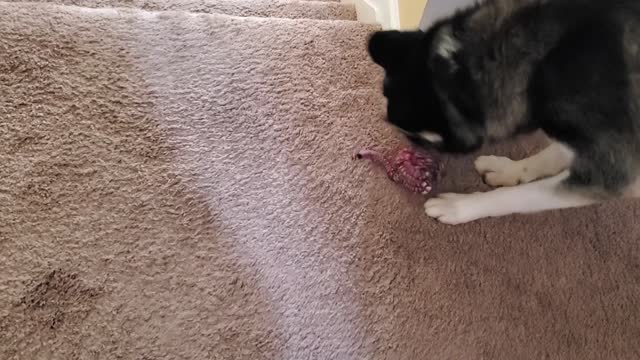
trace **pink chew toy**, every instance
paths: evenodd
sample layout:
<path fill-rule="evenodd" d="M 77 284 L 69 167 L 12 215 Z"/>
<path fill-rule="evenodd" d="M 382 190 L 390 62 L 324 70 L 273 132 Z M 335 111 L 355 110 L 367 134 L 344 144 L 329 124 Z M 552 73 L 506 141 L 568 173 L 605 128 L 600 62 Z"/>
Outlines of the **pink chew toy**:
<path fill-rule="evenodd" d="M 412 192 L 426 195 L 432 192 L 432 191 L 442 176 L 444 165 L 434 154 L 424 152 L 408 148 L 399 151 L 395 157 L 391 158 L 384 155 L 379 152 L 371 150 L 361 150 L 354 157 L 358 159 L 367 159 L 384 167 L 389 178 Z"/>

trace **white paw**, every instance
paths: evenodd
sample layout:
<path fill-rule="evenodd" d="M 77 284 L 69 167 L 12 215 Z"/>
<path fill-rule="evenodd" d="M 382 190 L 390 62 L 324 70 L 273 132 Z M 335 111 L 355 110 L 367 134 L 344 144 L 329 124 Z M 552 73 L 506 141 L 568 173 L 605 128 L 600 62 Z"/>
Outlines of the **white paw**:
<path fill-rule="evenodd" d="M 530 182 L 535 179 L 530 177 L 525 166 L 523 166 L 521 162 L 515 161 L 505 157 L 491 156 L 479 156 L 475 162 L 475 167 L 478 173 L 482 176 L 487 184 L 493 186 L 513 186 Z"/>
<path fill-rule="evenodd" d="M 447 193 L 428 200 L 424 205 L 426 214 L 430 217 L 434 218 L 443 223 L 453 225 L 465 223 L 475 220 L 481 217 L 477 213 L 477 204 L 475 204 L 473 199 L 477 194 L 459 194 Z"/>

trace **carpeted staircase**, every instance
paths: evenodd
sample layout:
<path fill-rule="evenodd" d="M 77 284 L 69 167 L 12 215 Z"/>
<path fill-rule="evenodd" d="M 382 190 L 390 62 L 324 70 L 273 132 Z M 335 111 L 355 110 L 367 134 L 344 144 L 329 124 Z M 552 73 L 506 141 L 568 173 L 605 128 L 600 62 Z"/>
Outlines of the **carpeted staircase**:
<path fill-rule="evenodd" d="M 270 0 L 58 0 L 34 2 L 0 2 L 0 359 L 587 359 L 636 358 L 640 348 L 640 226 L 635 224 L 640 205 L 630 201 L 572 210 L 488 220 L 457 227 L 439 225 L 422 214 L 423 199 L 407 194 L 364 163 L 351 161 L 352 152 L 363 145 L 396 145 L 402 140 L 383 123 L 384 101 L 379 89 L 382 73 L 367 59 L 366 38 L 377 27 L 356 22 L 353 6 L 332 2 Z M 484 188 L 470 166 L 474 157 L 450 158 L 444 189 L 463 191 Z M 520 145 L 507 144 L 484 150 L 519 157 L 534 150 L 543 141 L 535 137 Z"/>

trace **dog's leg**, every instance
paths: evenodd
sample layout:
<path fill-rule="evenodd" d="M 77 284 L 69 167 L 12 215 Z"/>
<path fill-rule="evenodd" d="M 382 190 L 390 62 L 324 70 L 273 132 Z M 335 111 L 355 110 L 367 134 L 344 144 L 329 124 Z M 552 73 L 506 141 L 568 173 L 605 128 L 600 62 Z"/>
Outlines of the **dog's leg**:
<path fill-rule="evenodd" d="M 505 157 L 491 156 L 480 156 L 475 162 L 475 168 L 487 184 L 493 186 L 513 186 L 528 183 L 532 181 L 555 175 L 567 169 L 570 165 L 574 156 L 572 151 L 564 145 L 555 142 L 537 154 L 519 161 L 515 161 Z"/>
<path fill-rule="evenodd" d="M 488 217 L 496 217 L 518 213 L 522 214 L 538 212 L 548 210 L 585 206 L 597 202 L 596 197 L 592 198 L 574 188 L 567 186 L 565 181 L 569 175 L 568 169 L 550 178 L 512 187 L 499 188 L 485 193 L 463 194 L 443 194 L 426 202 L 425 209 L 427 215 L 447 224 L 460 224 Z"/>

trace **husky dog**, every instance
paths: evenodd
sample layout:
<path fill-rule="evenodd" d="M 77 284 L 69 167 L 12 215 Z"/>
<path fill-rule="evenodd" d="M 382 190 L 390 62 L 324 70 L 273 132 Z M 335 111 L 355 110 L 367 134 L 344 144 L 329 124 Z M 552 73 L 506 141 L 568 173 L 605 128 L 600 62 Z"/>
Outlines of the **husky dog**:
<path fill-rule="evenodd" d="M 437 148 L 444 152 L 464 153 L 476 150 L 482 145 L 540 129 L 553 140 L 550 146 L 534 156 L 518 161 L 496 156 L 480 156 L 475 163 L 476 169 L 488 184 L 499 188 L 485 193 L 465 194 L 443 194 L 426 202 L 425 208 L 427 215 L 447 224 L 460 224 L 483 218 L 583 206 L 613 198 L 640 196 L 640 0 L 487 0 L 436 23 L 426 31 L 381 31 L 373 34 L 369 41 L 369 53 L 373 60 L 385 69 L 384 89 L 388 121 L 418 145 Z"/>

